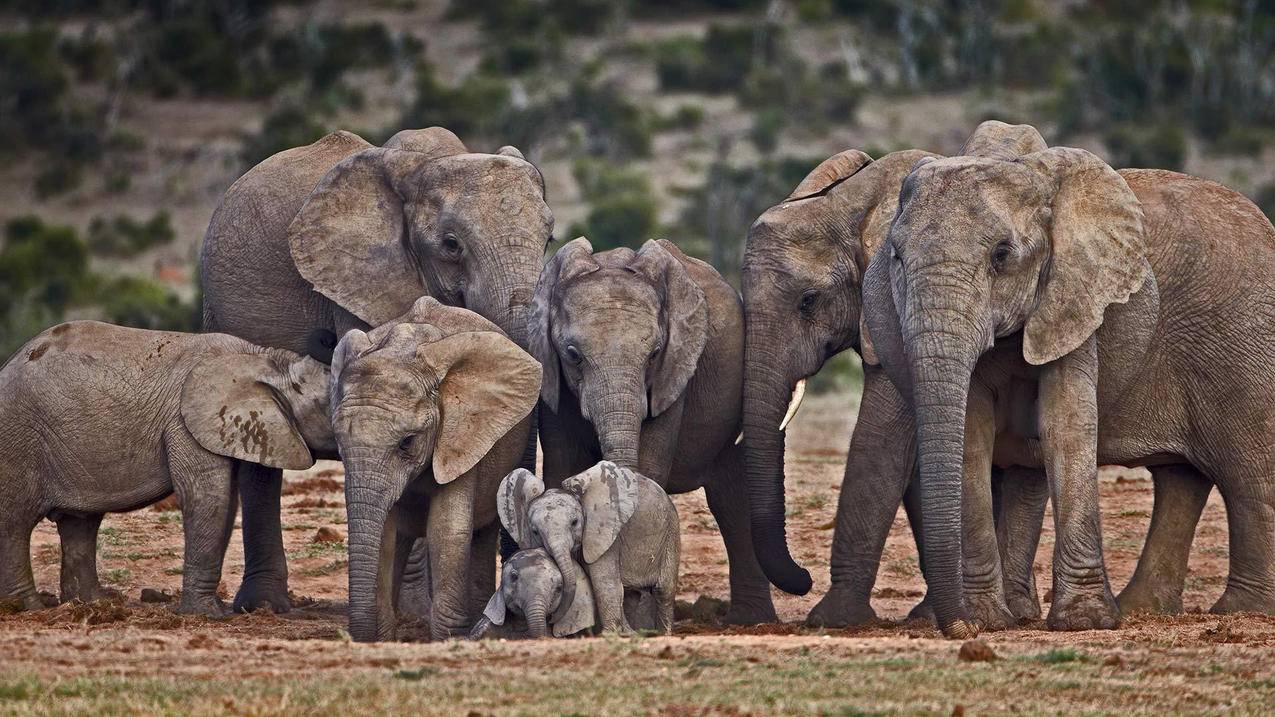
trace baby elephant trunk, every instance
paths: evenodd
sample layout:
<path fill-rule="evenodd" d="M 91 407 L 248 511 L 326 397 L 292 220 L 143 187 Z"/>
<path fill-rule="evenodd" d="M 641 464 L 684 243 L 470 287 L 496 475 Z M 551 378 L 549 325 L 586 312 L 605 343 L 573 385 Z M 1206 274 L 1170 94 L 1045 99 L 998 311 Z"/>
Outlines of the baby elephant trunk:
<path fill-rule="evenodd" d="M 562 590 L 561 597 L 551 619 L 555 623 L 559 622 L 574 602 L 576 591 L 576 564 L 572 557 L 572 546 L 569 540 L 559 540 L 548 546 L 548 551 L 555 562 L 562 577 Z"/>
<path fill-rule="evenodd" d="M 525 616 L 527 623 L 529 636 L 537 639 L 546 637 L 548 633 L 547 610 L 547 598 L 543 597 L 537 597 L 525 610 Z"/>

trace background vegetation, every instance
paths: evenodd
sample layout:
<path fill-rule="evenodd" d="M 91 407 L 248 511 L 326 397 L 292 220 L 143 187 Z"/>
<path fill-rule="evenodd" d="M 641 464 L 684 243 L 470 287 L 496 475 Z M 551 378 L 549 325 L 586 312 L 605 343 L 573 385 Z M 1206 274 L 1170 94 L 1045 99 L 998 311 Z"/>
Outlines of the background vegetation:
<path fill-rule="evenodd" d="M 1275 207 L 1269 144 L 1275 112 L 1275 5 L 1257 0 L 679 0 L 382 0 L 368 4 L 212 0 L 0 0 L 0 220 L 7 222 L 0 254 L 0 355 L 6 355 L 37 330 L 68 316 L 93 316 L 136 325 L 195 330 L 198 302 L 191 269 L 207 218 L 224 188 L 249 166 L 271 154 L 346 127 L 377 143 L 402 127 L 446 125 L 477 150 L 513 143 L 546 170 L 560 240 L 587 234 L 598 250 L 667 235 L 735 280 L 746 228 L 761 211 L 784 197 L 816 162 L 850 145 L 875 155 L 910 145 L 952 152 L 977 121 L 990 116 L 1038 125 L 1051 142 L 1089 146 L 1118 166 L 1156 166 L 1210 176 L 1248 193 L 1270 213 Z"/>

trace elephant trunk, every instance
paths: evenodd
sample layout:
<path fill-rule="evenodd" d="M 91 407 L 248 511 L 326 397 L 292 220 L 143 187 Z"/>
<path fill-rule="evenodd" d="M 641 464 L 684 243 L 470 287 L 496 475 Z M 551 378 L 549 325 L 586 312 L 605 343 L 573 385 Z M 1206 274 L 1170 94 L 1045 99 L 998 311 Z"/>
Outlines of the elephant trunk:
<path fill-rule="evenodd" d="M 979 352 L 975 350 L 977 330 L 969 323 L 967 309 L 972 303 L 956 296 L 947 283 L 943 291 L 914 291 L 908 298 L 909 318 L 903 322 L 916 417 L 918 462 L 920 476 L 922 524 L 924 536 L 922 560 L 936 619 L 945 636 L 956 638 L 974 637 L 979 628 L 968 619 L 963 593 L 962 490 L 966 411 L 970 380 Z"/>
<path fill-rule="evenodd" d="M 784 481 L 784 460 L 785 434 L 779 429 L 794 386 L 781 368 L 784 364 L 775 332 L 757 318 L 749 316 L 746 334 L 746 357 L 743 393 L 743 429 L 745 441 L 746 480 L 750 510 L 751 531 L 755 553 L 764 573 L 773 584 L 790 594 L 805 595 L 813 584 L 809 572 L 796 563 L 791 556 L 786 539 Z"/>
<path fill-rule="evenodd" d="M 572 556 L 572 545 L 570 540 L 556 540 L 545 546 L 557 566 L 563 581 L 560 600 L 551 618 L 552 622 L 557 623 L 563 618 L 574 602 L 576 591 L 576 564 Z"/>
<path fill-rule="evenodd" d="M 548 633 L 547 610 L 546 601 L 546 597 L 537 597 L 525 610 L 525 616 L 528 627 L 528 633 L 530 637 L 538 639 L 546 637 Z"/>
<path fill-rule="evenodd" d="M 639 466 L 640 431 L 648 409 L 645 391 L 645 377 L 640 369 L 626 367 L 599 367 L 597 383 L 586 389 L 588 393 L 582 403 L 586 418 L 590 420 L 598 437 L 603 459 L 611 461 L 622 467 L 637 470 Z"/>
<path fill-rule="evenodd" d="M 396 527 L 392 512 L 393 503 L 401 493 L 384 490 L 380 487 L 394 484 L 384 468 L 372 461 L 348 460 L 347 465 L 346 498 L 349 539 L 348 547 L 349 633 L 355 641 L 366 642 L 393 639 L 396 621 L 393 609 L 393 576 Z"/>

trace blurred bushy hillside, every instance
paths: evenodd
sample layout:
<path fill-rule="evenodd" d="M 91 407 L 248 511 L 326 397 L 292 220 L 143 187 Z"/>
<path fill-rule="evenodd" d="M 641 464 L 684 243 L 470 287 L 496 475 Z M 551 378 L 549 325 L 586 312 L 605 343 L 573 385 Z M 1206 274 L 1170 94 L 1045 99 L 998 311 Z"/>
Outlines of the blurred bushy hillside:
<path fill-rule="evenodd" d="M 383 0 L 367 3 L 225 0 L 0 0 L 0 219 L 8 223 L 0 253 L 0 354 L 6 355 L 35 331 L 66 316 L 94 316 L 137 325 L 194 329 L 197 312 L 192 270 L 204 226 L 222 192 L 240 172 L 270 154 L 345 127 L 377 143 L 402 127 L 448 126 L 479 151 L 514 143 L 545 171 L 560 240 L 587 234 L 599 250 L 667 235 L 735 279 L 746 228 L 762 210 L 783 198 L 818 160 L 853 145 L 874 155 L 909 146 L 952 153 L 977 122 L 988 117 L 1035 124 L 1049 141 L 1093 148 L 1115 165 L 1179 168 L 1230 184 L 1275 211 L 1271 140 L 1275 117 L 1275 5 L 1257 0 L 680 0 Z"/>

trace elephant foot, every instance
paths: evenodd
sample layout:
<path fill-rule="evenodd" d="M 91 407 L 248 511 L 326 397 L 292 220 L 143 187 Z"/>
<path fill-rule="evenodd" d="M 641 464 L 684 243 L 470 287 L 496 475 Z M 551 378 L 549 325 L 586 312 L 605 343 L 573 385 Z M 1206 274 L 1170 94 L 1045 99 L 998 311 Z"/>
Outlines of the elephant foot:
<path fill-rule="evenodd" d="M 1096 590 L 1056 590 L 1046 622 L 1048 629 L 1058 631 L 1074 631 L 1098 629 L 1115 629 L 1120 623 L 1120 609 L 1108 587 L 1104 586 Z"/>
<path fill-rule="evenodd" d="M 222 600 L 213 595 L 200 597 L 183 594 L 175 611 L 180 614 L 198 615 L 213 618 L 225 618 L 231 613 Z"/>
<path fill-rule="evenodd" d="M 124 600 L 125 596 L 121 591 L 99 585 L 77 590 L 64 590 L 59 597 L 59 603 L 66 603 L 76 600 L 87 603 L 101 600 L 110 601 Z"/>
<path fill-rule="evenodd" d="M 1117 596 L 1117 602 L 1122 614 L 1148 613 L 1155 614 L 1178 614 L 1183 611 L 1181 590 L 1156 590 L 1141 583 L 1131 583 Z"/>
<path fill-rule="evenodd" d="M 967 640 L 972 639 L 978 636 L 980 630 L 979 626 L 976 622 L 969 620 L 959 619 L 941 629 L 944 636 L 949 639 Z"/>
<path fill-rule="evenodd" d="M 767 594 L 764 599 L 752 599 L 732 597 L 727 611 L 723 619 L 723 623 L 731 625 L 754 625 L 779 622 L 772 602 Z"/>
<path fill-rule="evenodd" d="M 23 593 L 6 596 L 0 596 L 0 614 L 4 614 L 45 609 L 54 605 L 47 605 L 39 593 L 33 591 L 29 593 Z"/>
<path fill-rule="evenodd" d="M 905 619 L 909 621 L 916 620 L 922 620 L 932 624 L 937 624 L 937 620 L 928 594 L 911 609 Z"/>
<path fill-rule="evenodd" d="M 260 609 L 265 609 L 277 614 L 289 612 L 291 608 L 291 604 L 288 594 L 286 582 L 282 583 L 260 579 L 250 579 L 246 578 L 240 587 L 233 602 L 233 611 L 240 613 L 247 613 L 254 612 Z"/>
<path fill-rule="evenodd" d="M 868 600 L 858 595 L 853 595 L 847 590 L 840 590 L 834 587 L 812 608 L 805 621 L 806 626 L 817 627 L 839 628 L 876 622 L 878 617 Z"/>
<path fill-rule="evenodd" d="M 999 594 L 993 593 L 975 593 L 966 595 L 966 603 L 969 616 L 974 621 L 985 631 L 995 631 L 1004 630 L 1017 624 L 1017 620 Z"/>
<path fill-rule="evenodd" d="M 1241 612 L 1251 612 L 1267 614 L 1275 614 L 1275 596 L 1253 592 L 1228 584 L 1220 598 L 1210 609 L 1210 613 L 1223 614 Z"/>
<path fill-rule="evenodd" d="M 1006 604 L 1010 613 L 1017 622 L 1040 619 L 1041 615 L 1041 608 L 1038 597 L 1034 593 L 1013 591 L 1006 594 Z"/>

